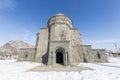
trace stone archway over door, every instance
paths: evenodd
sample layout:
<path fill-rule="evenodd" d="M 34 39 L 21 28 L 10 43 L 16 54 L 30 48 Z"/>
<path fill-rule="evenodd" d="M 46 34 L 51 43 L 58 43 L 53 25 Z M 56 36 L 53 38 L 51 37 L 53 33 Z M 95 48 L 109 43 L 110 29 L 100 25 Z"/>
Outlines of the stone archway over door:
<path fill-rule="evenodd" d="M 59 51 L 56 53 L 56 63 L 61 64 L 63 64 L 63 53 Z"/>
<path fill-rule="evenodd" d="M 58 48 L 57 48 L 55 53 L 56 57 L 56 63 L 59 64 L 65 65 L 65 49 L 61 47 L 60 47 Z"/>

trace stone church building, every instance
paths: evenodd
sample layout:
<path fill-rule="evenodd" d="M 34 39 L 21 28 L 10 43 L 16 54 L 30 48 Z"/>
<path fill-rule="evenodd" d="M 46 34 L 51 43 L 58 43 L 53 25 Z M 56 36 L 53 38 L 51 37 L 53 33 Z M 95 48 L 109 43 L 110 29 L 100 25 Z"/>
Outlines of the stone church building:
<path fill-rule="evenodd" d="M 37 39 L 36 43 L 35 48 L 21 48 L 20 51 L 18 61 L 32 61 L 46 64 L 47 65 L 61 64 L 62 65 L 77 65 L 79 63 L 86 62 L 90 63 L 95 62 L 107 62 L 107 55 L 105 53 L 105 49 L 93 49 L 92 50 L 91 45 L 83 45 L 82 42 L 81 34 L 79 33 L 77 28 L 73 28 L 73 23 L 71 19 L 63 14 L 57 14 L 49 19 L 47 24 L 47 28 L 41 28 L 39 33 L 37 35 Z"/>

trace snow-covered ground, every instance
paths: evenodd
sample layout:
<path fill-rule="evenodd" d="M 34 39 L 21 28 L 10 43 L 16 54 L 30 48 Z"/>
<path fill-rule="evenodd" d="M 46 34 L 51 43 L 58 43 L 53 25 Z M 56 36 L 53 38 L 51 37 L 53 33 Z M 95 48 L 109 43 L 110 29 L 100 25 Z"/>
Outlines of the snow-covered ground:
<path fill-rule="evenodd" d="M 28 70 L 34 67 L 39 65 L 38 63 L 22 62 L 17 62 L 14 60 L 0 60 L 0 80 L 120 80 L 120 58 L 109 58 L 109 61 L 112 63 L 82 63 L 78 64 L 81 65 L 87 68 L 87 70 L 84 70 L 80 72 L 57 72 L 53 71 L 49 72 L 26 72 L 26 70 Z"/>

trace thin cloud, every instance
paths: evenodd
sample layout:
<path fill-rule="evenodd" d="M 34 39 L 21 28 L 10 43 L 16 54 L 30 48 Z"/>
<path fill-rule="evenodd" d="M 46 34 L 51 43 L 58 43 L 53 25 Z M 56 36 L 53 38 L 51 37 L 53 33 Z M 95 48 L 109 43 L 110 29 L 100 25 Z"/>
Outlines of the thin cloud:
<path fill-rule="evenodd" d="M 25 37 L 23 37 L 25 41 L 29 42 L 30 43 L 35 43 L 36 39 L 36 35 L 35 35 L 29 30 L 25 30 L 25 34 L 23 36 Z"/>
<path fill-rule="evenodd" d="M 24 31 L 20 34 L 13 34 L 10 36 L 10 40 L 20 40 L 33 44 L 35 44 L 36 39 L 36 35 L 34 35 L 30 30 L 26 30 Z"/>
<path fill-rule="evenodd" d="M 13 9 L 15 7 L 16 1 L 17 0 L 0 0 L 0 9 Z"/>
<path fill-rule="evenodd" d="M 116 50 L 115 45 L 115 43 L 117 47 L 120 48 L 120 39 L 107 39 L 105 40 L 97 40 L 91 41 L 91 44 L 93 48 L 101 48 L 114 51 Z"/>
<path fill-rule="evenodd" d="M 103 43 L 116 43 L 120 42 L 120 39 L 112 39 L 110 40 L 97 40 L 91 41 L 92 44 L 96 44 Z"/>

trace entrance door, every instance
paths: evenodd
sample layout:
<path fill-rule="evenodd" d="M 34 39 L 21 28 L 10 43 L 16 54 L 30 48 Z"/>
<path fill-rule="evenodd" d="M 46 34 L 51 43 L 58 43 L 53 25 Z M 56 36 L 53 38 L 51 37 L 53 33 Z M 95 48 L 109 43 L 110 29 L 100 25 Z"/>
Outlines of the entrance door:
<path fill-rule="evenodd" d="M 63 53 L 61 53 L 60 51 L 56 53 L 56 63 L 61 64 L 63 64 Z"/>

